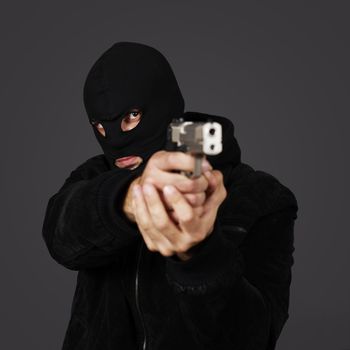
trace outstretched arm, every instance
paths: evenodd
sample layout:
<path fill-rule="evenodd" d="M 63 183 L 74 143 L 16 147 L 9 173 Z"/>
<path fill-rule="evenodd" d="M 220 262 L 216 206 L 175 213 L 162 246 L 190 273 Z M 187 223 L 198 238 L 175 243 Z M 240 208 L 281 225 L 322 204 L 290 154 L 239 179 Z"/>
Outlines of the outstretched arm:
<path fill-rule="evenodd" d="M 105 265 L 117 259 L 118 253 L 122 248 L 131 243 L 139 236 L 135 225 L 127 219 L 122 210 L 123 197 L 130 184 L 139 174 L 139 172 L 120 169 L 109 170 L 101 154 L 90 159 L 71 172 L 61 188 L 48 201 L 42 229 L 43 237 L 51 256 L 59 263 L 69 269 L 77 270 Z"/>
<path fill-rule="evenodd" d="M 177 182 L 180 190 L 187 191 L 184 195 L 195 207 L 203 200 L 202 193 L 190 193 L 203 187 L 203 177 L 193 181 L 178 174 L 165 173 L 162 168 L 172 167 L 175 159 L 180 159 L 187 169 L 193 168 L 192 159 L 181 152 L 171 152 L 159 151 L 154 154 L 148 162 L 144 172 L 142 166 L 132 171 L 128 169 L 109 169 L 102 155 L 91 158 L 73 171 L 56 194 L 50 197 L 46 210 L 42 231 L 43 237 L 51 255 L 57 262 L 70 269 L 75 270 L 96 267 L 108 264 L 118 258 L 120 250 L 140 238 L 130 202 L 133 185 L 137 182 L 152 182 L 161 187 L 165 184 Z M 182 181 L 178 182 L 179 177 Z"/>

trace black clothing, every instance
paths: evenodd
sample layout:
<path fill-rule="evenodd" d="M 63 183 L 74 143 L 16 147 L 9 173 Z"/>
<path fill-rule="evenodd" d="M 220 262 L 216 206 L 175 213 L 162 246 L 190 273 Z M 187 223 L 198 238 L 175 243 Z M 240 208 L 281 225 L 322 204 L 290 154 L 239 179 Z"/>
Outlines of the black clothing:
<path fill-rule="evenodd" d="M 183 114 L 184 110 L 184 100 L 173 72 L 166 58 L 157 50 L 147 45 L 131 42 L 118 42 L 111 46 L 93 65 L 88 74 L 84 86 L 84 104 L 90 122 L 101 122 L 107 135 L 103 136 L 93 127 L 95 135 L 109 163 L 112 167 L 116 158 L 134 155 L 140 156 L 145 164 L 152 154 L 163 147 L 166 140 L 165 130 L 172 119 Z M 135 128 L 126 132 L 121 129 L 121 119 L 133 108 L 138 108 L 142 110 L 142 118 Z"/>
<path fill-rule="evenodd" d="M 150 156 L 155 152 L 164 148 L 168 125 L 173 117 L 181 116 L 184 110 L 184 102 L 174 75 L 164 56 L 154 49 L 142 44 L 123 42 L 114 45 L 101 56 L 90 71 L 84 86 L 84 104 L 90 120 L 101 122 L 106 132 L 106 138 L 93 129 L 104 153 L 89 159 L 72 172 L 63 185 L 49 200 L 43 225 L 43 236 L 51 256 L 66 268 L 78 271 L 76 291 L 73 300 L 70 319 L 62 350 L 86 350 L 145 349 L 150 350 L 195 349 L 247 349 L 251 350 L 274 349 L 276 341 L 288 316 L 289 292 L 293 259 L 293 227 L 297 211 L 297 203 L 293 193 L 273 176 L 242 163 L 240 148 L 234 136 L 234 127 L 231 121 L 222 117 L 210 116 L 211 120 L 221 122 L 223 129 L 223 153 L 207 157 L 213 168 L 222 171 L 228 195 L 219 208 L 212 234 L 192 249 L 193 257 L 185 262 L 148 251 L 136 224 L 129 221 L 122 212 L 122 202 L 130 182 L 142 172 Z M 123 132 L 120 127 L 121 118 L 132 108 L 141 108 L 143 115 L 135 129 Z M 115 168 L 114 159 L 130 155 L 142 156 L 144 162 L 134 170 Z M 208 115 L 186 111 L 184 119 L 195 120 L 208 119 Z"/>
<path fill-rule="evenodd" d="M 214 117 L 224 124 L 223 153 L 214 168 L 222 171 L 228 195 L 220 207 L 212 234 L 193 249 L 195 255 L 189 260 L 184 262 L 149 251 L 144 243 L 136 225 L 128 220 L 122 212 L 121 205 L 129 183 L 142 172 L 143 166 L 133 170 L 113 168 L 102 154 L 91 158 L 72 172 L 58 192 L 49 199 L 43 226 L 43 236 L 52 258 L 67 268 L 78 271 L 77 285 L 72 304 L 71 317 L 64 341 L 63 350 L 166 349 L 226 349 L 272 350 L 288 317 L 289 293 L 293 261 L 294 221 L 297 217 L 298 206 L 294 194 L 273 176 L 241 162 L 239 147 L 233 135 L 234 126 L 227 118 Z M 214 157 L 209 160 L 214 165 Z"/>

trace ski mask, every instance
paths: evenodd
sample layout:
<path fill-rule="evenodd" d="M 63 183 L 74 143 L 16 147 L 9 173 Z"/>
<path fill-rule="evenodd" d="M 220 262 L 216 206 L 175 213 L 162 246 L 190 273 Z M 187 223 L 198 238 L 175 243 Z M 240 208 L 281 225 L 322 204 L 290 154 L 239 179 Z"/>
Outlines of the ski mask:
<path fill-rule="evenodd" d="M 101 123 L 105 131 L 105 136 L 101 135 L 93 125 L 94 133 L 100 145 L 111 168 L 115 168 L 115 159 L 134 155 L 142 157 L 144 166 L 153 153 L 165 147 L 167 126 L 173 118 L 181 116 L 184 111 L 184 100 L 173 72 L 166 58 L 156 49 L 143 44 L 131 42 L 118 42 L 113 45 L 99 57 L 88 73 L 84 86 L 84 104 L 90 123 Z M 140 109 L 142 113 L 139 123 L 131 130 L 125 131 L 121 130 L 121 122 L 130 110 L 135 108 Z"/>

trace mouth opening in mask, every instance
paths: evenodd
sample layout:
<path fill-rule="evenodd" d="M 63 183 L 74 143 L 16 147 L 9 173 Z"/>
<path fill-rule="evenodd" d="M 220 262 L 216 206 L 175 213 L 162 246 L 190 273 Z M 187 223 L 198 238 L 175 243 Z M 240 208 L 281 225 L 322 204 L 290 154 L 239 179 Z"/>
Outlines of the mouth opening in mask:
<path fill-rule="evenodd" d="M 115 161 L 115 166 L 119 168 L 125 168 L 131 170 L 136 169 L 143 161 L 144 160 L 140 157 L 135 155 L 131 155 L 133 156 L 130 156 L 118 158 Z"/>

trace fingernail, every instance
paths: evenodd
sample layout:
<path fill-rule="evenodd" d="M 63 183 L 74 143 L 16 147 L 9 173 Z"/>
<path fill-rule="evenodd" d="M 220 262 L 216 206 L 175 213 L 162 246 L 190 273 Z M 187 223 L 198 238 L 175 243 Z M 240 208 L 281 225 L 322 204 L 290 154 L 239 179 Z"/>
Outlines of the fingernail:
<path fill-rule="evenodd" d="M 166 195 L 170 195 L 175 193 L 175 188 L 171 185 L 166 185 L 165 187 L 164 185 L 163 191 Z"/>
<path fill-rule="evenodd" d="M 142 188 L 144 193 L 148 195 L 152 194 L 153 190 L 152 185 L 148 184 L 144 184 Z"/>

